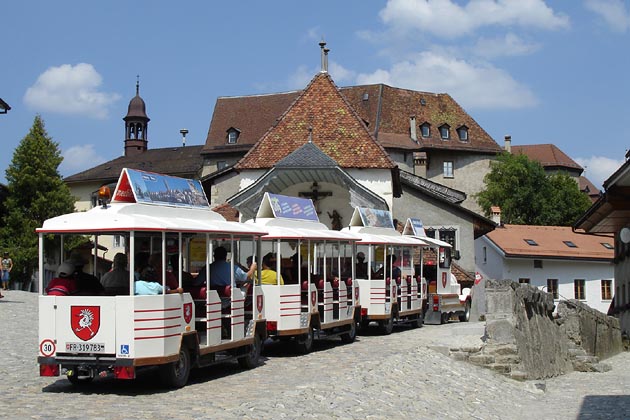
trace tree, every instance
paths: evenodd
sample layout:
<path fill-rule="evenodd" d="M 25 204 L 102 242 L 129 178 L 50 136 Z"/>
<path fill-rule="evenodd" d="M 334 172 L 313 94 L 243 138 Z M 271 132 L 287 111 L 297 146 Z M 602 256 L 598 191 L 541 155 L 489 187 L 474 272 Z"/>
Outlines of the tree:
<path fill-rule="evenodd" d="M 46 132 L 42 118 L 37 115 L 29 132 L 15 149 L 11 162 L 6 172 L 9 193 L 5 203 L 5 212 L 1 237 L 3 248 L 10 252 L 14 263 L 13 278 L 22 281 L 29 279 L 38 259 L 38 241 L 35 229 L 41 226 L 46 219 L 74 211 L 75 198 L 71 196 L 70 190 L 59 175 L 58 168 L 63 159 L 57 143 L 52 140 Z"/>
<path fill-rule="evenodd" d="M 566 226 L 570 225 L 590 207 L 590 199 L 580 191 L 576 181 L 566 174 L 556 174 L 547 176 L 541 164 L 531 160 L 526 155 L 505 153 L 498 156 L 497 160 L 491 163 L 491 170 L 484 179 L 486 188 L 476 195 L 477 201 L 487 215 L 491 214 L 491 206 L 499 206 L 501 210 L 501 217 L 503 222 L 511 224 L 544 225 Z"/>

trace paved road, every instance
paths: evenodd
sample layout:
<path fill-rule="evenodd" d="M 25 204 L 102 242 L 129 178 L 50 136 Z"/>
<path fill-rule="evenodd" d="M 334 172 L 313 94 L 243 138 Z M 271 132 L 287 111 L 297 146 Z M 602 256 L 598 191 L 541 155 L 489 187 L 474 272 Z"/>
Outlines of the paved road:
<path fill-rule="evenodd" d="M 391 336 L 360 336 L 356 342 L 349 345 L 327 342 L 317 344 L 313 353 L 298 357 L 276 342 L 266 347 L 263 365 L 251 371 L 243 371 L 233 364 L 193 371 L 189 385 L 179 390 L 165 390 L 159 387 L 155 372 L 147 372 L 134 381 L 99 380 L 80 390 L 72 387 L 66 379 L 39 377 L 36 361 L 37 331 L 37 294 L 18 291 L 8 291 L 0 302 L 0 418 L 21 419 L 252 419 L 312 418 L 373 419 L 411 418 L 444 419 L 621 419 L 630 417 L 630 352 L 607 360 L 614 369 L 605 373 L 574 373 L 544 381 L 516 382 L 484 369 L 450 359 L 442 351 L 455 344 L 476 344 L 481 324 L 453 324 L 412 329 L 396 329 Z"/>

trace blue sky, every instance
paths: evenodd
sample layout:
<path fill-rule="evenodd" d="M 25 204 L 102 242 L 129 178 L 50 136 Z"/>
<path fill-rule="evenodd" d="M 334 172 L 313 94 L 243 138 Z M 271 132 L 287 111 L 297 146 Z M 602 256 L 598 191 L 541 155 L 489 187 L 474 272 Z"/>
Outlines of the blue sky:
<path fill-rule="evenodd" d="M 0 115 L 0 183 L 17 144 L 27 134 L 37 113 L 44 119 L 48 133 L 59 144 L 65 159 L 59 170 L 65 177 L 123 154 L 124 121 L 129 101 L 135 94 L 136 75 L 140 75 L 140 93 L 147 104 L 149 148 L 181 145 L 180 129 L 188 128 L 187 145 L 204 144 L 217 97 L 279 92 L 304 88 L 320 67 L 319 41 L 324 38 L 330 49 L 330 73 L 338 86 L 374 83 L 452 95 L 501 146 L 505 135 L 512 135 L 512 145 L 553 143 L 586 168 L 586 176 L 598 186 L 622 164 L 630 139 L 630 75 L 630 0 L 406 0 L 372 1 L 355 0 L 306 2 L 294 1 L 133 1 L 111 0 L 105 2 L 24 0 L 3 3 L 0 20 L 3 35 L 0 71 L 0 97 L 12 107 L 7 115 Z"/>

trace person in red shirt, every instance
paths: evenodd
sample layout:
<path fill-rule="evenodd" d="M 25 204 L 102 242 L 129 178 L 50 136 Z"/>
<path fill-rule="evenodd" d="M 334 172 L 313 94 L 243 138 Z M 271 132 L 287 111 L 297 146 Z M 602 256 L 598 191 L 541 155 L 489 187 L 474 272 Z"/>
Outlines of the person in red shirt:
<path fill-rule="evenodd" d="M 59 266 L 58 271 L 58 277 L 53 278 L 48 285 L 45 290 L 48 295 L 57 296 L 66 296 L 76 294 L 78 290 L 76 278 L 74 277 L 75 267 L 71 262 L 66 261 Z"/>

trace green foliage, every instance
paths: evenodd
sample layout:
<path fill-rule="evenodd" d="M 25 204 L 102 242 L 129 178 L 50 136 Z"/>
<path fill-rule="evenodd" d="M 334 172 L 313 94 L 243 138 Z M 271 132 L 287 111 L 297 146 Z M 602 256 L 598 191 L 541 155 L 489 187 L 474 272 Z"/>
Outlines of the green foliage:
<path fill-rule="evenodd" d="M 501 218 L 504 223 L 513 224 L 569 226 L 590 207 L 590 199 L 580 191 L 576 181 L 566 174 L 546 175 L 544 169 L 540 163 L 531 160 L 523 154 L 516 155 L 505 153 L 500 155 L 496 161 L 491 163 L 491 170 L 484 179 L 486 188 L 476 195 L 477 201 L 487 215 L 491 215 L 490 206 L 499 206 L 501 210 Z"/>
<path fill-rule="evenodd" d="M 11 253 L 14 264 L 15 277 L 23 276 L 29 279 L 33 268 L 37 265 L 38 249 L 38 241 L 35 229 L 41 226 L 46 219 L 74 211 L 74 198 L 58 172 L 58 168 L 63 159 L 58 144 L 51 139 L 45 130 L 44 123 L 40 116 L 36 116 L 29 132 L 15 149 L 11 163 L 6 171 L 9 193 L 4 205 L 5 213 L 1 233 L 2 247 Z"/>

